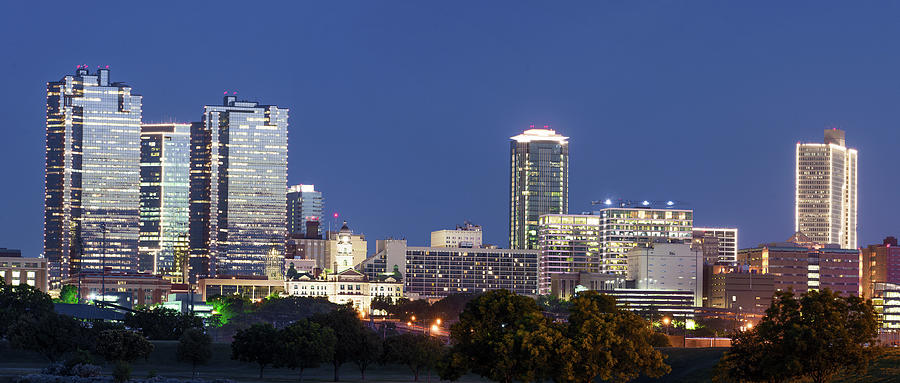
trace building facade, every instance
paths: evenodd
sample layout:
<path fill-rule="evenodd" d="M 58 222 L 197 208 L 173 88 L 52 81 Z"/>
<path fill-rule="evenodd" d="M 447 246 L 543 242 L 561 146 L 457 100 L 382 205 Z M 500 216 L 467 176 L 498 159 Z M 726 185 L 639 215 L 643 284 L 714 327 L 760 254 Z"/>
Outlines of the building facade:
<path fill-rule="evenodd" d="M 161 304 L 165 301 L 172 288 L 171 282 L 160 277 L 147 273 L 139 273 L 125 272 L 107 269 L 102 272 L 85 272 L 64 280 L 62 284 L 76 285 L 80 300 L 122 302 L 128 306 Z"/>
<path fill-rule="evenodd" d="M 298 278 L 286 281 L 285 290 L 286 294 L 291 296 L 324 297 L 333 303 L 341 305 L 350 303 L 358 312 L 371 313 L 371 301 L 378 296 L 386 297 L 393 301 L 405 297 L 402 279 L 399 275 L 392 275 L 382 276 L 377 279 L 369 279 L 364 274 L 352 269 L 347 269 L 335 274 L 329 274 L 316 277 L 309 274 L 302 274 Z"/>
<path fill-rule="evenodd" d="M 505 289 L 517 294 L 533 296 L 538 295 L 538 250 L 524 250 L 468 248 L 407 247 L 405 265 L 406 292 L 421 297 L 438 298 L 457 293 L 479 293 L 491 290 Z"/>
<path fill-rule="evenodd" d="M 540 294 L 551 294 L 552 279 L 555 274 L 581 273 L 597 273 L 604 269 L 602 264 L 601 217 L 593 215 L 574 215 L 553 214 L 541 216 L 539 220 L 539 242 L 540 256 L 539 264 Z"/>
<path fill-rule="evenodd" d="M 622 204 L 618 207 L 605 207 L 591 214 L 601 217 L 602 230 L 600 239 L 602 244 L 601 263 L 601 271 L 606 273 L 627 274 L 627 255 L 629 251 L 639 245 L 652 243 L 659 240 L 663 240 L 673 243 L 691 243 L 693 226 L 693 210 L 670 208 L 652 208 L 647 200 L 638 204 L 649 207 L 630 207 L 626 204 Z M 603 203 L 608 206 L 613 203 Z"/>
<path fill-rule="evenodd" d="M 285 280 L 272 280 L 268 279 L 264 276 L 238 276 L 240 277 L 216 278 L 202 278 L 198 280 L 198 290 L 202 295 L 203 301 L 207 301 L 211 298 L 218 296 L 240 295 L 255 301 L 263 299 L 271 295 L 280 295 L 284 293 L 285 285 Z"/>
<path fill-rule="evenodd" d="M 694 227 L 692 234 L 694 244 L 703 247 L 711 244 L 712 251 L 705 261 L 708 264 L 728 264 L 732 265 L 736 263 L 738 246 L 738 229 L 734 228 L 702 228 Z M 715 253 L 715 257 L 711 256 Z"/>
<path fill-rule="evenodd" d="M 100 271 L 105 267 L 123 271 L 134 271 L 138 265 L 141 107 L 141 96 L 132 93 L 132 88 L 124 84 L 110 81 L 109 70 L 103 67 L 92 74 L 87 67 L 79 65 L 74 75 L 66 75 L 61 80 L 47 83 L 47 110 L 44 233 L 44 253 L 49 262 L 51 285 L 57 286 L 60 281 L 79 272 Z"/>
<path fill-rule="evenodd" d="M 764 244 L 754 248 L 740 250 L 738 254 L 738 266 L 747 265 L 750 272 L 774 275 L 774 291 L 792 291 L 797 295 L 808 291 L 828 288 L 833 291 L 847 296 L 860 294 L 860 251 L 855 249 L 842 249 L 835 245 L 823 245 L 816 243 L 801 233 L 797 233 L 786 242 Z"/>
<path fill-rule="evenodd" d="M 288 110 L 274 105 L 260 105 L 255 102 L 239 101 L 233 96 L 225 96 L 223 106 L 206 105 L 202 123 L 192 124 L 191 165 L 191 192 L 190 265 L 192 278 L 223 275 L 258 276 L 265 275 L 266 256 L 273 251 L 283 255 L 286 235 L 287 143 Z"/>
<path fill-rule="evenodd" d="M 539 216 L 546 214 L 568 214 L 568 177 L 569 157 L 568 138 L 558 134 L 552 129 L 534 129 L 532 124 L 532 129 L 511 138 L 510 153 L 511 164 L 510 199 L 510 230 L 509 235 L 510 249 L 538 249 L 538 234 Z"/>
<path fill-rule="evenodd" d="M 801 232 L 815 242 L 822 244 L 836 244 L 845 249 L 857 249 L 857 151 L 846 147 L 844 130 L 834 129 L 825 129 L 825 143 L 797 143 L 796 150 L 795 221 L 795 232 Z"/>
<path fill-rule="evenodd" d="M 322 233 L 306 233 L 307 229 L 307 222 L 312 220 L 317 221 L 321 221 L 323 217 L 324 201 L 321 191 L 316 191 L 314 185 L 301 184 L 290 186 L 287 191 L 287 209 L 286 213 L 287 233 L 290 235 L 303 235 L 309 237 L 315 236 L 320 237 Z"/>
<path fill-rule="evenodd" d="M 466 221 L 463 225 L 457 225 L 456 229 L 452 230 L 441 230 L 431 232 L 430 239 L 430 247 L 450 247 L 457 248 L 461 247 L 474 248 L 478 248 L 483 246 L 482 226 L 474 225 Z"/>
<path fill-rule="evenodd" d="M 861 250 L 862 255 L 861 270 L 861 286 L 864 298 L 871 299 L 875 296 L 875 283 L 884 283 L 896 285 L 900 285 L 900 247 L 895 237 L 886 237 L 881 245 L 871 245 L 866 247 Z"/>
<path fill-rule="evenodd" d="M 0 249 L 0 278 L 8 285 L 17 286 L 22 285 L 26 285 L 34 287 L 44 292 L 49 290 L 48 262 L 46 258 L 42 258 L 22 257 L 20 252 L 4 251 L 9 249 Z"/>
<path fill-rule="evenodd" d="M 703 255 L 701 251 L 693 249 L 690 244 L 678 243 L 653 243 L 646 245 L 641 245 L 629 250 L 627 258 L 627 279 L 634 281 L 636 290 L 668 290 L 689 291 L 694 293 L 694 306 L 702 306 L 703 264 Z"/>
<path fill-rule="evenodd" d="M 176 123 L 141 124 L 140 201 L 140 227 L 138 271 L 151 273 L 164 276 L 178 283 L 184 282 L 186 276 L 189 244 L 190 140 L 190 124 Z"/>
<path fill-rule="evenodd" d="M 763 316 L 771 304 L 775 289 L 774 285 L 775 281 L 774 275 L 745 272 L 725 272 L 712 274 L 710 284 L 709 307 L 732 310 L 739 313 L 751 313 Z"/>

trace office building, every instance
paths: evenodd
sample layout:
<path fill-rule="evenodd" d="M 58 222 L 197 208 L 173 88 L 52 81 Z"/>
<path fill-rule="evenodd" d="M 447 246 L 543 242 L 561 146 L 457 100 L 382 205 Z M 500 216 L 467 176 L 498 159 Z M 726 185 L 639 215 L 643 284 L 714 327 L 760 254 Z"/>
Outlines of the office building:
<path fill-rule="evenodd" d="M 533 124 L 530 129 L 519 135 L 511 137 L 510 204 L 510 225 L 509 240 L 511 249 L 538 249 L 538 234 L 539 216 L 547 214 L 568 214 L 568 170 L 569 166 L 568 138 L 558 134 L 547 126 L 543 129 L 534 129 Z"/>
<path fill-rule="evenodd" d="M 750 272 L 774 275 L 774 291 L 792 291 L 796 294 L 801 294 L 811 290 L 817 290 L 827 288 L 843 295 L 860 295 L 860 251 L 856 249 L 840 249 L 837 244 L 823 245 L 815 242 L 801 233 L 796 233 L 786 242 L 763 244 L 751 249 L 743 249 L 738 252 L 738 266 L 747 265 Z"/>
<path fill-rule="evenodd" d="M 862 256 L 861 269 L 862 296 L 867 299 L 872 299 L 875 295 L 875 283 L 884 283 L 900 285 L 900 248 L 896 237 L 886 237 L 881 245 L 871 245 L 861 249 Z"/>
<path fill-rule="evenodd" d="M 456 229 L 452 230 L 441 230 L 431 232 L 430 247 L 476 248 L 482 247 L 483 243 L 482 232 L 481 226 L 475 225 L 467 221 L 462 225 L 457 225 Z"/>
<path fill-rule="evenodd" d="M 351 304 L 358 312 L 371 313 L 371 303 L 374 298 L 381 296 L 395 301 L 405 297 L 402 279 L 399 272 L 391 275 L 385 275 L 375 279 L 369 279 L 364 274 L 352 269 L 347 269 L 337 273 L 315 276 L 305 273 L 296 278 L 285 282 L 286 294 L 291 296 L 322 297 L 327 298 L 330 302 L 341 305 Z"/>
<path fill-rule="evenodd" d="M 825 130 L 825 143 L 797 143 L 796 150 L 795 221 L 795 232 L 801 232 L 815 242 L 821 244 L 836 244 L 845 249 L 857 249 L 857 151 L 846 147 L 844 130 L 831 128 Z"/>
<path fill-rule="evenodd" d="M 323 217 L 324 200 L 321 191 L 316 191 L 314 185 L 301 184 L 290 186 L 287 191 L 287 213 L 286 218 L 288 235 L 302 235 L 312 237 L 320 237 L 322 233 L 307 233 L 307 222 L 312 221 L 321 221 Z"/>
<path fill-rule="evenodd" d="M 132 307 L 136 305 L 152 305 L 164 303 L 172 288 L 171 282 L 160 277 L 147 273 L 137 273 L 112 270 L 107 269 L 101 272 L 84 272 L 64 280 L 63 284 L 76 286 L 80 300 L 103 301 L 123 304 L 127 307 Z"/>
<path fill-rule="evenodd" d="M 594 204 L 602 205 L 601 209 L 591 214 L 601 217 L 602 232 L 600 238 L 602 244 L 601 263 L 601 272 L 625 275 L 627 271 L 626 267 L 628 251 L 641 244 L 648 244 L 661 240 L 673 243 L 681 243 L 690 244 L 692 240 L 693 220 L 693 211 L 689 209 L 679 209 L 673 201 L 660 202 L 642 201 L 621 201 L 615 202 L 607 200 Z"/>
<path fill-rule="evenodd" d="M 187 271 L 189 237 L 189 222 L 190 124 L 177 123 L 141 124 L 140 181 L 140 227 L 138 272 L 148 272 L 166 277 L 176 283 L 182 283 L 185 279 Z"/>
<path fill-rule="evenodd" d="M 34 287 L 44 292 L 49 290 L 48 262 L 46 258 L 21 257 L 21 251 L 12 249 L 0 248 L 0 279 L 8 285 L 16 286 L 21 285 L 26 285 Z"/>
<path fill-rule="evenodd" d="M 549 294 L 557 298 L 565 300 L 569 300 L 575 296 L 578 292 L 585 291 L 602 291 L 619 289 L 627 287 L 625 277 L 615 274 L 611 274 L 584 272 L 561 272 L 551 274 L 550 287 Z"/>
<path fill-rule="evenodd" d="M 103 67 L 92 74 L 86 66 L 79 65 L 74 75 L 66 75 L 61 80 L 47 83 L 46 155 L 44 227 L 44 253 L 49 262 L 51 285 L 57 287 L 59 281 L 80 272 L 101 271 L 104 267 L 124 271 L 133 271 L 137 268 L 139 227 L 140 171 L 141 95 L 133 94 L 131 86 L 111 81 L 109 70 Z"/>
<path fill-rule="evenodd" d="M 713 273 L 710 278 L 710 292 L 708 307 L 732 310 L 731 312 L 764 315 L 771 304 L 774 291 L 775 276 L 771 274 L 761 274 L 734 270 L 730 272 Z"/>
<path fill-rule="evenodd" d="M 872 288 L 872 302 L 882 329 L 888 330 L 895 333 L 900 331 L 900 284 L 893 283 L 875 282 Z"/>
<path fill-rule="evenodd" d="M 708 264 L 728 264 L 732 265 L 736 262 L 738 246 L 738 230 L 735 228 L 703 228 L 693 227 L 692 237 L 694 245 L 704 249 L 704 262 Z"/>
<path fill-rule="evenodd" d="M 560 274 L 597 273 L 603 270 L 601 254 L 601 234 L 602 229 L 600 216 L 590 215 L 572 215 L 553 214 L 541 216 L 539 220 L 540 278 L 540 294 L 550 294 L 553 275 Z"/>
<path fill-rule="evenodd" d="M 678 243 L 651 243 L 633 248 L 627 254 L 627 279 L 634 281 L 636 290 L 666 290 L 689 291 L 694 293 L 694 306 L 702 306 L 703 253 L 693 249 L 690 244 Z"/>
<path fill-rule="evenodd" d="M 266 257 L 272 250 L 283 256 L 286 235 L 287 143 L 288 110 L 274 105 L 261 105 L 256 102 L 239 101 L 233 96 L 225 96 L 222 106 L 207 105 L 201 123 L 192 124 L 191 133 L 190 271 L 192 281 L 198 277 L 234 275 L 243 276 L 264 276 L 266 272 Z"/>

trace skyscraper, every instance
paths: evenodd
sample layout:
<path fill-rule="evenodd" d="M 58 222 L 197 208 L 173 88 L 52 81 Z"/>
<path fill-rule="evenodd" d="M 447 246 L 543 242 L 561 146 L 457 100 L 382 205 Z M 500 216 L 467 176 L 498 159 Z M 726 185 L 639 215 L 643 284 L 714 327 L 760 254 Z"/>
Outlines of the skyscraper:
<path fill-rule="evenodd" d="M 801 232 L 813 241 L 823 244 L 837 244 L 843 249 L 857 249 L 857 150 L 846 148 L 844 131 L 835 128 L 825 130 L 825 143 L 796 143 L 795 230 Z"/>
<path fill-rule="evenodd" d="M 183 281 L 187 267 L 189 215 L 190 124 L 180 123 L 165 123 L 163 124 L 142 124 L 141 131 L 140 229 L 139 254 L 138 270 L 162 275 L 178 282 Z"/>
<path fill-rule="evenodd" d="M 108 67 L 91 74 L 86 66 L 79 65 L 74 75 L 66 75 L 61 80 L 47 83 L 47 111 L 44 238 L 44 252 L 50 263 L 50 283 L 55 286 L 61 280 L 81 271 L 99 271 L 105 266 L 115 270 L 132 271 L 137 268 L 140 170 L 141 95 L 132 94 L 132 88 L 122 83 L 111 83 Z"/>
<path fill-rule="evenodd" d="M 321 233 L 306 233 L 307 221 L 314 220 L 322 221 L 324 202 L 321 191 L 316 191 L 314 185 L 301 184 L 290 186 L 287 191 L 287 228 L 288 234 L 298 234 L 315 236 L 319 236 Z"/>
<path fill-rule="evenodd" d="M 255 102 L 239 101 L 233 96 L 225 96 L 222 106 L 206 106 L 202 123 L 192 124 L 190 209 L 191 279 L 201 276 L 246 275 L 265 276 L 267 256 L 272 252 L 284 254 L 286 210 L 287 136 L 288 110 L 271 105 L 260 105 Z"/>
<path fill-rule="evenodd" d="M 538 236 L 539 216 L 546 214 L 566 214 L 568 210 L 568 138 L 558 134 L 546 126 L 542 129 L 535 129 L 528 129 L 524 133 L 511 138 L 510 229 L 509 233 L 510 249 L 539 249 Z"/>

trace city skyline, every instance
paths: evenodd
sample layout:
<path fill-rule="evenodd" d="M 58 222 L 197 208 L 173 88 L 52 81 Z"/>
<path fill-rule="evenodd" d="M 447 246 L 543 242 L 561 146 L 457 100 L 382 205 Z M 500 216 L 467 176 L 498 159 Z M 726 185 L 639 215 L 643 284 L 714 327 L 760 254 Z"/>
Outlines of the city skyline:
<path fill-rule="evenodd" d="M 712 71 L 707 78 L 690 69 L 665 67 L 659 75 L 648 74 L 646 66 L 622 71 L 660 81 L 658 96 L 636 98 L 642 83 L 630 94 L 624 84 L 608 77 L 610 66 L 601 65 L 591 72 L 575 65 L 596 94 L 583 100 L 585 88 L 561 73 L 558 64 L 534 63 L 509 68 L 512 73 L 501 76 L 494 68 L 473 77 L 486 83 L 479 88 L 508 94 L 515 90 L 529 90 L 520 96 L 480 106 L 461 97 L 458 87 L 425 77 L 429 96 L 452 90 L 439 101 L 452 109 L 430 109 L 403 96 L 401 90 L 418 90 L 411 81 L 448 66 L 417 69 L 410 78 L 388 68 L 384 76 L 399 82 L 376 100 L 371 97 L 379 82 L 369 79 L 352 85 L 362 91 L 345 98 L 351 84 L 339 82 L 333 91 L 315 76 L 299 73 L 282 64 L 260 64 L 237 58 L 236 65 L 178 63 L 160 67 L 161 58 L 112 56 L 100 47 L 67 47 L 52 60 L 21 45 L 13 45 L 15 56 L 35 57 L 35 65 L 7 64 L 18 71 L 10 83 L 16 97 L 3 99 L 16 113 L 9 113 L 12 138 L 0 150 L 5 178 L 17 181 L 17 188 L 3 188 L 2 246 L 22 249 L 28 257 L 40 253 L 43 145 L 42 82 L 59 77 L 81 63 L 111 65 L 116 80 L 123 81 L 145 96 L 144 121 L 194 121 L 200 107 L 224 90 L 235 89 L 254 100 L 281 105 L 292 109 L 290 183 L 313 182 L 329 196 L 329 208 L 347 218 L 356 230 L 373 239 L 406 236 L 413 243 L 426 243 L 428 232 L 468 219 L 485 226 L 485 242 L 505 246 L 508 163 L 500 155 L 508 138 L 532 124 L 546 122 L 572 140 L 569 214 L 591 210 L 589 201 L 605 198 L 670 198 L 689 202 L 696 213 L 696 225 L 739 227 L 742 248 L 788 236 L 793 227 L 793 143 L 818 141 L 821 129 L 832 124 L 845 129 L 865 158 L 860 167 L 859 245 L 873 244 L 897 231 L 890 218 L 898 212 L 889 193 L 896 180 L 875 177 L 891 164 L 889 143 L 897 141 L 889 106 L 897 99 L 891 82 L 875 85 L 866 82 L 870 75 L 850 68 L 867 68 L 882 75 L 898 58 L 871 46 L 849 47 L 838 44 L 878 64 L 845 60 L 815 61 L 827 51 L 814 44 L 785 58 L 803 67 L 763 77 L 765 87 L 788 78 L 787 85 L 767 89 L 750 85 L 733 71 Z M 739 89 L 725 93 L 728 102 L 691 97 L 681 101 L 666 97 L 692 81 L 724 76 L 733 74 Z M 551 45 L 574 31 L 566 27 L 541 39 L 537 32 L 514 28 L 524 41 L 533 41 L 538 52 L 558 53 Z M 818 32 L 840 17 L 874 17 L 872 24 L 887 28 L 878 16 L 863 9 L 845 13 L 819 10 L 822 21 L 805 26 Z M 471 180 L 426 193 L 415 187 L 424 168 L 444 178 Z M 303 68 L 333 80 L 331 73 L 351 69 L 343 65 L 324 72 L 319 65 L 333 64 L 341 55 L 320 57 Z M 376 38 L 387 38 L 399 32 L 357 15 L 363 30 L 376 32 Z M 819 83 L 821 74 L 842 75 L 868 84 L 866 93 L 837 79 Z M 759 51 L 761 44 L 773 42 L 773 34 L 753 39 L 746 37 L 738 47 Z M 676 40 L 694 56 L 688 62 L 699 63 L 710 56 L 686 40 Z M 664 148 L 698 142 L 675 163 Z M 475 26 L 495 32 L 513 21 L 505 20 L 494 29 L 484 17 L 466 16 Z M 554 10 L 548 18 L 570 18 L 591 31 L 600 31 L 570 13 Z M 781 23 L 777 29 L 794 42 L 808 35 Z M 726 47 L 717 63 L 732 64 L 743 56 Z M 685 171 L 702 171 L 710 183 L 683 180 Z M 349 50 L 364 53 L 359 36 L 345 36 Z M 391 143 L 398 145 L 394 154 L 382 156 L 371 147 Z M 640 145 L 644 158 L 625 157 L 629 150 L 617 146 Z M 335 112 L 337 108 L 365 116 L 366 125 Z M 715 94 L 723 88 L 701 80 L 700 89 Z M 451 111 L 464 111 L 467 116 L 436 122 Z M 567 58 L 590 58 L 596 55 L 579 49 Z M 769 64 L 745 73 L 758 80 Z M 381 69 L 398 61 L 378 55 Z M 300 167 L 303 163 L 323 158 L 321 167 Z M 138 32 L 139 47 L 152 40 L 143 32 Z M 190 52 L 185 44 L 174 43 L 173 52 Z M 377 185 L 380 180 L 391 188 L 360 188 L 356 185 Z M 655 112 L 659 117 L 634 115 L 637 109 Z M 616 66 L 631 62 L 620 57 L 608 57 Z M 492 44 L 470 42 L 479 53 Z M 492 100 L 480 93 L 473 96 L 478 103 Z M 508 84 L 517 78 L 527 82 L 520 88 Z M 739 39 L 738 32 L 729 28 L 724 35 Z M 369 71 L 349 71 L 356 80 Z M 819 43 L 838 36 L 825 32 Z M 694 37 L 689 30 L 672 38 Z M 27 37 L 39 42 L 46 38 L 39 34 Z M 746 188 L 749 181 L 759 182 L 761 187 Z M 652 139 L 637 141 L 635 132 Z M 545 81 L 560 76 L 557 86 Z M 500 11 L 488 8 L 488 15 L 496 16 Z M 456 45 L 450 52 L 469 51 Z M 686 74 L 685 80 L 676 80 L 675 74 Z M 342 174 L 336 169 L 350 169 L 350 175 Z M 520 57 L 512 53 L 503 63 Z M 400 26 L 419 25 L 414 20 Z M 255 36 L 276 31 L 265 29 Z M 787 49 L 788 43 L 771 49 Z"/>

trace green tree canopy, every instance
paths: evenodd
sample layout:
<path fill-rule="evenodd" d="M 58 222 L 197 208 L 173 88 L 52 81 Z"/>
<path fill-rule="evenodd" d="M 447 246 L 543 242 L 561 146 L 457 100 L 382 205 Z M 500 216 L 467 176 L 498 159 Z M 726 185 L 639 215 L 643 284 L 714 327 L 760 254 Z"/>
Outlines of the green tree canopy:
<path fill-rule="evenodd" d="M 69 304 L 74 304 L 78 303 L 78 290 L 76 286 L 67 284 L 62 287 L 60 291 L 59 302 Z"/>
<path fill-rule="evenodd" d="M 156 307 L 145 309 L 135 312 L 130 312 L 126 314 L 124 322 L 126 326 L 133 328 L 139 329 L 147 338 L 155 340 L 176 340 L 180 338 L 184 331 L 190 328 L 198 328 L 203 326 L 202 319 L 189 313 L 182 313 L 173 309 L 162 307 Z"/>
<path fill-rule="evenodd" d="M 197 365 L 208 363 L 212 356 L 211 341 L 211 337 L 199 328 L 191 328 L 184 331 L 179 340 L 177 351 L 177 360 L 192 364 L 192 375 L 196 376 L 196 369 Z"/>
<path fill-rule="evenodd" d="M 844 297 L 827 289 L 820 291 L 809 291 L 798 298 L 791 292 L 777 292 L 764 318 L 750 330 L 735 334 L 732 339 L 732 346 L 716 367 L 715 380 L 721 382 L 755 381 L 780 382 L 799 379 L 806 379 L 817 383 L 830 381 L 836 374 L 847 371 L 863 372 L 876 353 L 877 321 L 872 303 L 855 296 Z"/>
<path fill-rule="evenodd" d="M 334 369 L 334 381 L 339 381 L 339 369 L 342 364 L 352 361 L 358 352 L 358 341 L 363 335 L 363 327 L 357 312 L 350 305 L 345 305 L 326 313 L 321 313 L 313 315 L 310 320 L 324 327 L 332 329 L 336 337 L 336 344 L 331 359 Z"/>
<path fill-rule="evenodd" d="M 459 317 L 459 321 L 451 327 L 451 336 L 454 342 L 452 359 L 456 366 L 469 369 L 482 376 L 495 381 L 506 382 L 518 381 L 531 382 L 551 377 L 560 351 L 568 348 L 567 341 L 558 327 L 543 316 L 534 299 L 517 295 L 506 290 L 495 290 L 480 295 L 469 302 Z"/>
<path fill-rule="evenodd" d="M 571 350 L 567 350 L 558 377 L 558 381 L 591 382 L 598 378 L 605 381 L 624 382 L 637 378 L 642 374 L 655 378 L 670 372 L 671 368 L 664 363 L 664 357 L 659 351 L 654 349 L 652 343 L 653 332 L 646 321 L 634 313 L 617 308 L 613 297 L 592 291 L 580 292 L 572 301 L 567 332 L 571 342 Z"/>
<path fill-rule="evenodd" d="M 384 356 L 385 362 L 396 363 L 407 366 L 414 375 L 414 380 L 418 381 L 420 372 L 424 369 L 435 369 L 440 358 L 442 357 L 443 345 L 440 340 L 433 337 L 421 334 L 405 333 L 386 338 L 384 345 Z"/>
<path fill-rule="evenodd" d="M 8 327 L 17 322 L 20 318 L 28 312 L 38 318 L 44 313 L 53 313 L 53 305 L 50 296 L 33 287 L 26 285 L 22 285 L 14 286 L 5 284 L 0 279 L 0 337 L 5 336 Z"/>
<path fill-rule="evenodd" d="M 140 358 L 147 358 L 153 349 L 153 345 L 143 336 L 139 333 L 128 330 L 104 330 L 99 333 L 94 350 L 96 354 L 111 362 L 132 362 Z"/>
<path fill-rule="evenodd" d="M 372 330 L 364 326 L 360 335 L 354 342 L 355 351 L 351 357 L 352 362 L 358 367 L 361 375 L 361 380 L 366 381 L 365 371 L 372 365 L 382 359 L 383 345 L 382 338 Z"/>
<path fill-rule="evenodd" d="M 259 378 L 262 379 L 264 368 L 274 363 L 278 352 L 279 332 L 270 323 L 260 323 L 243 330 L 238 331 L 233 338 L 231 346 L 232 350 L 231 359 L 247 362 L 257 363 L 259 367 Z"/>
<path fill-rule="evenodd" d="M 337 340 L 333 330 L 327 327 L 323 327 L 318 324 L 307 319 L 302 319 L 279 331 L 279 351 L 275 363 L 276 367 L 285 367 L 299 370 L 299 381 L 303 383 L 304 369 L 318 367 L 321 363 L 330 360 L 334 353 L 335 344 Z"/>
<path fill-rule="evenodd" d="M 27 313 L 21 316 L 16 323 L 9 327 L 7 336 L 13 348 L 34 351 L 44 356 L 52 363 L 57 361 L 64 355 L 77 349 L 84 334 L 87 330 L 82 326 L 80 322 L 70 317 L 57 314 L 53 312 L 35 313 Z"/>

